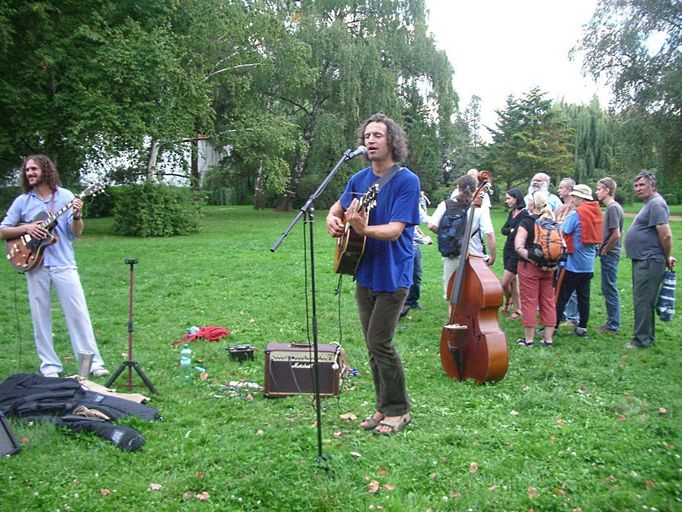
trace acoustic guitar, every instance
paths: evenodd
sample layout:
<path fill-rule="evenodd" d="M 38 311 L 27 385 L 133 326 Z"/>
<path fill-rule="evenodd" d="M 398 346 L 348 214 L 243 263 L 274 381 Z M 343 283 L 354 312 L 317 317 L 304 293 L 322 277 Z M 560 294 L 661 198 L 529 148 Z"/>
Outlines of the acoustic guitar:
<path fill-rule="evenodd" d="M 6 253 L 8 261 L 20 272 L 25 272 L 30 271 L 37 267 L 42 261 L 45 248 L 56 243 L 59 239 L 53 233 L 57 223 L 58 218 L 72 207 L 75 199 L 68 203 L 58 211 L 53 213 L 41 212 L 34 218 L 32 222 L 41 222 L 41 226 L 49 232 L 46 237 L 42 239 L 35 238 L 28 234 L 12 239 L 8 240 L 6 244 Z M 88 187 L 75 197 L 81 199 L 89 195 L 93 195 L 102 191 L 103 189 L 102 185 L 94 184 Z"/>
<path fill-rule="evenodd" d="M 347 221 L 344 228 L 344 232 L 337 240 L 335 255 L 334 268 L 335 272 L 340 274 L 355 275 L 365 249 L 366 237 L 358 234 Z M 378 184 L 374 184 L 368 190 L 360 199 L 360 210 L 365 209 L 368 213 L 376 204 L 376 200 L 379 189 Z"/>

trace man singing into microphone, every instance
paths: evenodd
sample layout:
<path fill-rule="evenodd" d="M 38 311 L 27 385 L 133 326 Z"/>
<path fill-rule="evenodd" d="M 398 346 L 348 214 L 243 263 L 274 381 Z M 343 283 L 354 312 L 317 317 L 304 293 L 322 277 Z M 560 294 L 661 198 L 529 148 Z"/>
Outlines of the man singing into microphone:
<path fill-rule="evenodd" d="M 382 114 L 374 114 L 363 125 L 359 133 L 360 143 L 367 147 L 367 158 L 372 164 L 351 177 L 342 196 L 331 208 L 326 219 L 328 231 L 332 237 L 340 237 L 344 231 L 343 217 L 358 234 L 367 238 L 365 250 L 356 273 L 356 298 L 361 323 L 368 351 L 376 398 L 375 411 L 360 424 L 360 428 L 373 431 L 379 435 L 390 435 L 398 432 L 411 421 L 410 406 L 402 364 L 393 342 L 394 333 L 402 307 L 412 282 L 413 268 L 413 244 L 414 226 L 419 224 L 420 181 L 408 168 L 396 166 L 408 154 L 406 134 L 396 122 Z M 377 181 L 381 182 L 376 205 L 369 213 L 359 207 L 359 199 Z"/>

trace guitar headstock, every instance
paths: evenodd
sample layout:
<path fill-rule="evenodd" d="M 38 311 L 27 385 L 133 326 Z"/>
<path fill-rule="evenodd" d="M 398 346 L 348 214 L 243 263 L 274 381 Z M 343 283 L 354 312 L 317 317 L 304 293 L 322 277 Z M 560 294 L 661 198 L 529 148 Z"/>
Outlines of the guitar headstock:
<path fill-rule="evenodd" d="M 91 195 L 96 195 L 104 191 L 104 185 L 100 183 L 96 183 L 90 185 L 77 196 L 81 198 Z"/>
<path fill-rule="evenodd" d="M 361 200 L 361 206 L 366 209 L 370 209 L 376 206 L 376 202 L 379 189 L 377 184 L 375 184 L 370 187 Z"/>

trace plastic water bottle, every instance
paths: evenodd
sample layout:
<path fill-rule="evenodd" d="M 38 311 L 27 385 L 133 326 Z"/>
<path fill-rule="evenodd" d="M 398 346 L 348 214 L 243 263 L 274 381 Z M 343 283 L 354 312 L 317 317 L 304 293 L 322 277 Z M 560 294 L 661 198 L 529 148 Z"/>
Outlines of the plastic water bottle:
<path fill-rule="evenodd" d="M 182 348 L 180 353 L 181 355 L 180 360 L 181 382 L 184 384 L 190 384 L 192 379 L 192 352 L 190 347 L 188 343 L 185 343 Z"/>

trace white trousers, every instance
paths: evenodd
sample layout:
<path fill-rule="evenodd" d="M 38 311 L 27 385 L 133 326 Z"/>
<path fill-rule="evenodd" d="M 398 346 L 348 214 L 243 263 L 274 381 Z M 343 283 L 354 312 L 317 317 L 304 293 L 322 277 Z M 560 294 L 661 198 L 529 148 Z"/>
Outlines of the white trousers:
<path fill-rule="evenodd" d="M 49 267 L 39 266 L 37 269 L 26 273 L 30 306 L 36 347 L 41 363 L 40 369 L 43 374 L 54 372 L 62 372 L 63 366 L 59 357 L 54 350 L 52 335 L 51 302 L 51 286 L 55 288 L 66 322 L 74 355 L 77 361 L 79 352 L 94 352 L 91 370 L 101 368 L 104 364 L 97 346 L 82 287 L 76 267 Z"/>

